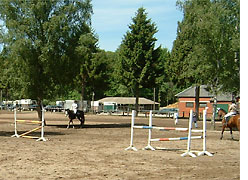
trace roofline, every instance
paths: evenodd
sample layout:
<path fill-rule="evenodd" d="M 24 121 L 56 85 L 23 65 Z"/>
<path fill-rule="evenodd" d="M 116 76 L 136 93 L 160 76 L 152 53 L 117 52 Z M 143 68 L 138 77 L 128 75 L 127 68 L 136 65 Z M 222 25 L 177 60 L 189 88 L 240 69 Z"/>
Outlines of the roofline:
<path fill-rule="evenodd" d="M 192 86 L 188 87 L 188 88 L 183 90 L 183 91 L 180 92 L 175 95 L 177 98 L 178 95 L 183 93 L 188 90 L 192 88 Z"/>
<path fill-rule="evenodd" d="M 98 101 L 103 102 L 103 99 L 110 98 L 121 98 L 126 99 L 130 98 L 134 99 L 137 97 L 122 97 L 118 96 L 118 97 L 113 96 L 109 96 L 104 98 L 98 100 Z M 154 104 L 157 105 L 161 104 L 157 102 L 146 98 L 144 97 L 139 97 L 140 100 L 142 98 L 149 101 L 150 101 L 154 102 L 148 105 Z M 113 100 L 110 102 L 115 102 Z M 140 102 L 139 100 L 139 104 L 140 106 Z"/>

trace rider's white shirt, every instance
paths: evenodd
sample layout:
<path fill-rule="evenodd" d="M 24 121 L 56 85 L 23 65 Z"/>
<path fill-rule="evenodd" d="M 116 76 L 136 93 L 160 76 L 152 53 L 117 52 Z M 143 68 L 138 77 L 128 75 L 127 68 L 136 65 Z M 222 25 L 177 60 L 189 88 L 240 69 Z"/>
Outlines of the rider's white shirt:
<path fill-rule="evenodd" d="M 77 111 L 78 105 L 75 103 L 72 104 L 72 109 L 76 115 Z"/>
<path fill-rule="evenodd" d="M 231 104 L 229 108 L 229 111 L 231 111 L 224 116 L 226 119 L 228 117 L 236 114 L 237 107 L 236 104 Z"/>

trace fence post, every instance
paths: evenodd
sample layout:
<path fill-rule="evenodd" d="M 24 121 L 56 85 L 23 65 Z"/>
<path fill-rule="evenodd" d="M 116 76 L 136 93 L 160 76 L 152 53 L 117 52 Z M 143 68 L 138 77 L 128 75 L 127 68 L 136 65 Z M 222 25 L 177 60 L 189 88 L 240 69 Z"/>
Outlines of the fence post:
<path fill-rule="evenodd" d="M 190 155 L 192 157 L 196 157 L 196 155 L 191 152 L 191 132 L 192 128 L 193 114 L 193 110 L 190 110 L 189 126 L 188 132 L 188 136 L 187 151 L 184 153 L 180 155 L 183 157 L 187 156 L 185 155 Z"/>
<path fill-rule="evenodd" d="M 46 109 L 42 108 L 42 122 L 41 127 L 42 125 L 41 132 L 41 137 L 35 141 L 46 141 L 46 139 L 44 137 L 44 125 L 45 127 L 44 120 L 45 122 L 44 118 L 44 114 L 45 110 Z"/>
<path fill-rule="evenodd" d="M 205 110 L 207 109 L 203 110 L 203 151 L 198 153 L 198 156 L 205 155 L 205 154 L 209 156 L 213 156 L 210 152 L 206 151 L 206 128 L 207 122 L 206 124 L 207 114 L 207 110 Z"/>
<path fill-rule="evenodd" d="M 134 128 L 135 114 L 136 114 L 134 109 L 133 111 L 132 109 L 132 114 L 131 129 L 131 133 L 130 146 L 124 150 L 132 150 L 137 151 L 137 150 L 133 145 L 133 134 Z"/>
<path fill-rule="evenodd" d="M 16 108 L 14 108 L 14 116 L 15 130 L 15 134 L 10 137 L 19 137 L 17 138 L 21 137 L 18 135 L 17 128 L 17 121 Z"/>
<path fill-rule="evenodd" d="M 156 149 L 151 146 L 151 142 L 152 128 L 148 128 L 150 129 L 147 131 L 149 131 L 148 138 L 148 145 L 143 149 L 148 150 L 154 150 Z M 149 127 L 152 127 L 152 111 L 150 111 L 149 118 Z"/>

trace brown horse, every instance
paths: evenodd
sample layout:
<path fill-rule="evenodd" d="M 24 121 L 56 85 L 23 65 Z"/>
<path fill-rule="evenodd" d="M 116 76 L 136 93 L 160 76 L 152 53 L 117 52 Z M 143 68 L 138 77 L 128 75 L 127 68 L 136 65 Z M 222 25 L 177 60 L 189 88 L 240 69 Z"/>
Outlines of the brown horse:
<path fill-rule="evenodd" d="M 232 128 L 237 128 L 239 132 L 240 130 L 240 114 L 236 114 L 238 115 L 232 116 L 230 117 L 227 123 L 226 122 L 225 118 L 224 117 L 224 116 L 223 115 L 222 123 L 222 131 L 220 139 L 224 138 L 223 137 L 223 134 L 226 127 L 228 127 L 230 130 L 231 138 L 234 139 L 233 136 L 232 132 Z M 219 114 L 226 115 L 226 112 L 222 109 L 218 109 L 218 117 L 219 115 Z"/>
<path fill-rule="evenodd" d="M 219 120 L 223 119 L 224 117 L 227 113 L 224 109 L 218 108 L 217 107 L 217 112 Z"/>

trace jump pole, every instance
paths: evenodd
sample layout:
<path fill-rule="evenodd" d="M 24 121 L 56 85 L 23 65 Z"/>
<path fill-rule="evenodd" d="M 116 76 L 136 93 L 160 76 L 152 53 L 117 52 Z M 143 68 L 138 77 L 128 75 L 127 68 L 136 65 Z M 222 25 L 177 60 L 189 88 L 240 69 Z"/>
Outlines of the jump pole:
<path fill-rule="evenodd" d="M 44 137 L 44 125 L 45 127 L 44 118 L 44 114 L 45 110 L 46 109 L 42 108 L 42 122 L 41 127 L 42 125 L 41 132 L 41 137 L 35 141 L 46 141 L 46 139 Z"/>
<path fill-rule="evenodd" d="M 16 117 L 17 119 L 16 114 L 16 107 L 14 110 L 14 116 L 15 130 L 15 134 L 10 137 L 15 137 L 19 138 L 20 137 L 17 132 L 17 121 Z"/>
<path fill-rule="evenodd" d="M 207 110 L 205 110 L 207 109 L 203 110 L 203 151 L 198 153 L 198 157 L 199 156 L 205 155 L 212 156 L 214 155 L 210 153 L 211 152 L 206 151 L 206 128 L 207 122 L 206 124 L 207 114 Z"/>
<path fill-rule="evenodd" d="M 152 111 L 150 111 L 149 118 L 149 128 L 150 127 L 151 127 L 151 128 L 150 128 L 149 129 L 148 140 L 148 145 L 143 149 L 148 150 L 153 150 L 153 151 L 156 149 L 151 146 L 151 139 L 152 131 Z"/>
<path fill-rule="evenodd" d="M 38 127 L 28 131 L 20 135 L 18 134 L 17 129 L 17 122 L 22 122 L 22 123 L 26 122 L 28 123 L 39 124 L 37 123 L 41 121 L 24 120 L 17 120 L 16 108 L 15 110 L 14 108 L 14 113 L 15 129 L 15 134 L 10 137 L 17 137 L 17 138 L 21 137 L 25 138 L 38 139 L 35 141 L 46 141 L 46 139 L 44 137 L 44 114 L 45 110 L 43 108 L 42 111 L 42 117 L 41 126 Z M 26 135 L 37 130 L 41 129 L 41 137 L 29 136 Z"/>
<path fill-rule="evenodd" d="M 130 146 L 124 150 L 131 150 L 138 151 L 133 145 L 133 136 L 134 128 L 135 114 L 135 110 L 132 110 L 132 114 L 131 127 L 131 135 Z"/>
<path fill-rule="evenodd" d="M 188 155 L 192 157 L 196 157 L 196 156 L 195 154 L 191 152 L 191 132 L 192 128 L 193 116 L 193 110 L 190 110 L 190 114 L 189 125 L 188 136 L 187 151 L 184 153 L 180 155 L 183 157 L 184 157 Z"/>
<path fill-rule="evenodd" d="M 134 128 L 147 129 L 149 130 L 148 141 L 148 145 L 144 148 L 142 149 L 147 150 L 156 150 L 155 148 L 151 146 L 151 142 L 160 141 L 176 141 L 187 140 L 191 142 L 191 139 L 203 139 L 203 136 L 191 136 L 191 132 L 198 132 L 203 133 L 203 130 L 192 130 L 193 114 L 192 115 L 191 121 L 191 128 L 189 125 L 189 128 L 183 128 L 165 127 L 158 127 L 152 126 L 152 111 L 150 111 L 149 126 L 134 126 Z M 175 130 L 177 131 L 188 132 L 188 137 L 184 137 L 170 138 L 160 138 L 152 139 L 152 129 L 155 129 L 165 131 Z M 191 145 L 191 144 L 188 143 L 188 144 L 189 150 Z M 193 155 L 194 157 L 194 154 Z"/>

